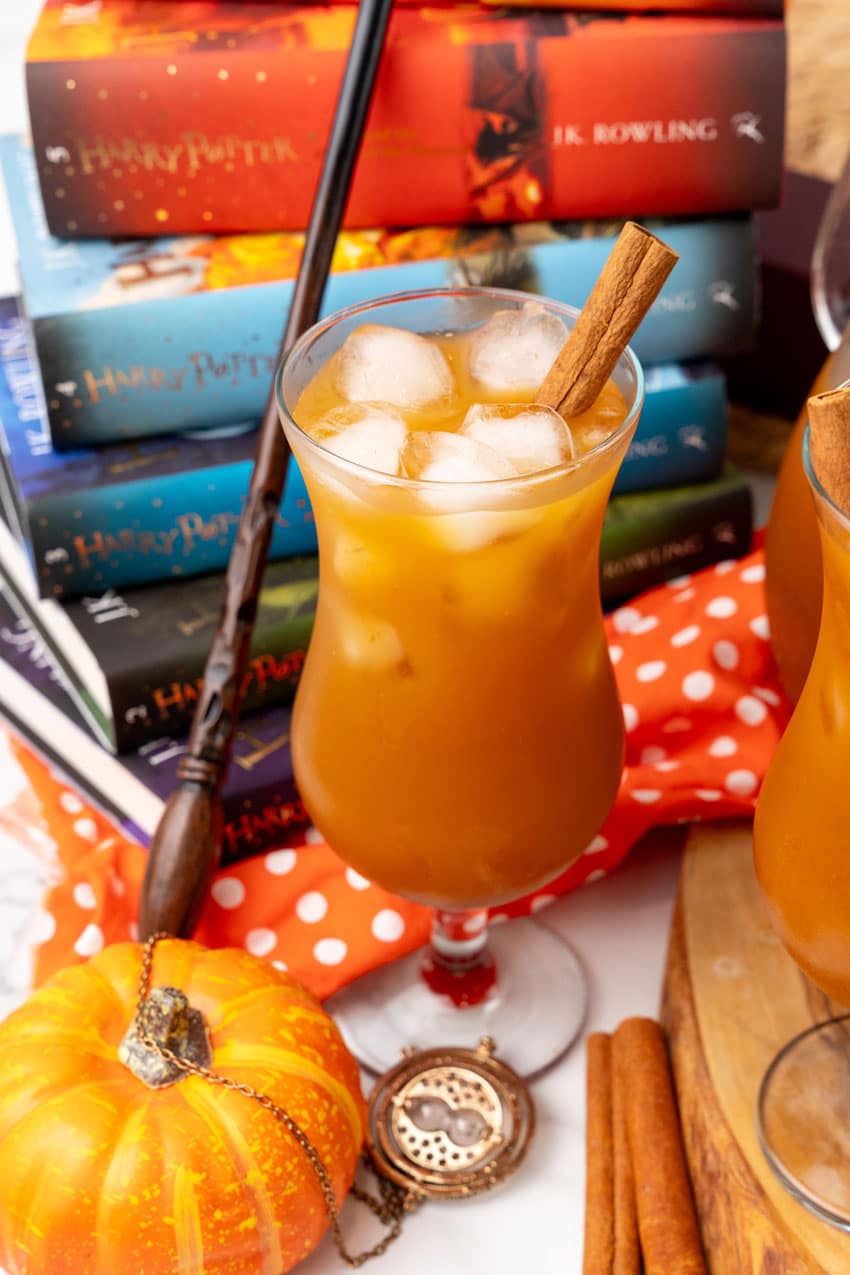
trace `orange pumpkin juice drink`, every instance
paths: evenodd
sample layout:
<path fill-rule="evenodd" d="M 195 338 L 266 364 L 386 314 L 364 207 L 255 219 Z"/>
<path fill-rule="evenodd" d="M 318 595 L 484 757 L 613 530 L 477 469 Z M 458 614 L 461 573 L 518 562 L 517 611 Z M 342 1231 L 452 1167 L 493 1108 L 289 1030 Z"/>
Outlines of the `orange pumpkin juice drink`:
<path fill-rule="evenodd" d="M 805 472 L 814 497 L 823 563 L 823 604 L 819 635 L 808 676 L 792 718 L 772 760 L 759 797 L 755 823 L 755 857 L 757 874 L 776 929 L 795 962 L 829 995 L 850 1006 L 850 882 L 848 768 L 850 753 L 850 520 L 844 506 L 850 509 L 850 499 L 838 505 L 814 471 L 811 448 L 805 447 Z M 838 391 L 846 395 L 844 430 L 850 429 L 850 391 Z M 833 398 L 832 394 L 809 400 L 811 413 L 819 401 Z"/>
<path fill-rule="evenodd" d="M 619 784 L 623 757 L 623 722 L 600 617 L 598 548 L 603 515 L 614 478 L 637 421 L 643 391 L 639 367 L 627 351 L 590 411 L 571 421 L 531 401 L 567 335 L 575 312 L 516 294 L 471 290 L 394 299 L 347 313 L 320 329 L 293 369 L 284 365 L 279 390 L 287 433 L 310 494 L 319 536 L 321 584 L 315 627 L 294 713 L 293 754 L 299 788 L 311 816 L 339 855 L 370 881 L 430 905 L 472 908 L 514 898 L 555 876 L 581 853 L 608 814 Z"/>

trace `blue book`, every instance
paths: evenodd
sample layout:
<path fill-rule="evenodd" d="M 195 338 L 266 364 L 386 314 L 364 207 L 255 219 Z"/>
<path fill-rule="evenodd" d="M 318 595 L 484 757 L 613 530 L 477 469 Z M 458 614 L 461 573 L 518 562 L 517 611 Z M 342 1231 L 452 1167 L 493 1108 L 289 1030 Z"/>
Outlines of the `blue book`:
<path fill-rule="evenodd" d="M 256 441 L 255 427 L 235 427 L 220 436 L 177 436 L 103 448 L 58 453 L 53 449 L 37 367 L 30 347 L 27 326 L 14 299 L 0 299 L 0 441 L 5 481 L 0 482 L 0 499 L 8 522 L 29 550 L 41 595 L 63 599 L 104 590 L 220 571 L 225 569 L 247 490 Z M 300 470 L 292 463 L 271 543 L 271 560 L 316 551 L 316 537 L 312 514 Z"/>
<path fill-rule="evenodd" d="M 48 234 L 32 152 L 19 138 L 0 138 L 0 157 L 17 233 L 23 293 L 45 386 L 50 431 L 56 447 L 64 449 L 223 426 L 260 418 L 269 388 L 304 237 L 294 233 L 189 237 L 126 241 L 64 241 Z M 485 284 L 515 288 L 581 306 L 599 274 L 622 222 L 573 223 L 345 231 L 338 240 L 322 313 L 389 293 L 450 285 Z M 706 219 L 650 221 L 681 259 L 637 333 L 633 347 L 644 364 L 712 357 L 748 347 L 757 321 L 757 249 L 753 219 L 741 215 Z"/>
<path fill-rule="evenodd" d="M 29 551 L 41 596 L 64 599 L 225 569 L 247 485 L 255 432 L 220 436 L 180 437 L 60 453 L 53 450 L 35 365 L 27 346 L 27 328 L 14 300 L 0 298 L 0 447 L 0 504 L 10 525 Z M 622 465 L 615 491 L 625 492 L 708 481 L 722 469 L 726 439 L 725 381 L 721 370 L 710 362 L 695 365 L 663 364 L 646 369 L 647 397 L 635 437 Z M 271 548 L 274 559 L 316 551 L 316 538 L 308 497 L 294 460 Z"/>

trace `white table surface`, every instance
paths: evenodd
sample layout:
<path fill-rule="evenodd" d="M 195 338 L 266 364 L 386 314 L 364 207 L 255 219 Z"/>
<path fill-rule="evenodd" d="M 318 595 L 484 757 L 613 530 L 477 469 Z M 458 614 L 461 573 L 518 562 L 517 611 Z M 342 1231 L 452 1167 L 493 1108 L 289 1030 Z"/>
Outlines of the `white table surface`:
<path fill-rule="evenodd" d="M 583 1225 L 584 1050 L 579 1042 L 559 1065 L 533 1084 L 539 1128 L 525 1167 L 496 1195 L 460 1204 L 430 1205 L 408 1221 L 404 1237 L 371 1269 L 386 1275 L 510 1275 L 532 1268 L 536 1275 L 580 1275 Z M 545 913 L 544 922 L 573 943 L 590 974 L 591 996 L 587 1030 L 613 1029 L 622 1018 L 635 1014 L 657 1015 L 667 935 L 680 859 L 672 850 L 655 849 L 632 857 L 616 874 L 553 904 Z M 7 966 L 6 998 L 0 1005 L 6 1011 L 23 989 L 27 972 L 19 939 L 27 910 L 37 905 L 44 868 L 11 841 L 0 839 L 0 964 Z M 23 47 L 39 7 L 38 0 L 11 0 L 0 5 L 0 132 L 20 131 L 27 126 L 22 74 Z M 0 195 L 0 296 L 16 289 L 15 253 L 8 211 Z M 327 1242 L 301 1269 L 308 1275 L 331 1275 L 345 1269 Z M 354 1248 L 373 1239 L 373 1227 L 354 1205 L 344 1212 Z M 14 781 L 0 750 L 0 802 Z"/>

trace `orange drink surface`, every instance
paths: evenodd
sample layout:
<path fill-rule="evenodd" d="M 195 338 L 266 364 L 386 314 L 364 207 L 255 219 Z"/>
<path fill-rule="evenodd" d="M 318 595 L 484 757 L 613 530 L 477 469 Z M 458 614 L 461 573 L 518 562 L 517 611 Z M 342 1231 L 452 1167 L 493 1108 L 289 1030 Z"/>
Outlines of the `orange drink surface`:
<path fill-rule="evenodd" d="M 822 552 L 823 606 L 819 637 L 809 674 L 793 716 L 768 770 L 758 803 L 755 822 L 755 859 L 758 878 L 778 933 L 794 960 L 827 994 L 850 1006 L 850 792 L 847 763 L 850 756 L 850 523 L 813 481 Z"/>
<path fill-rule="evenodd" d="M 468 908 L 508 901 L 554 877 L 583 851 L 607 815 L 619 785 L 623 754 L 622 715 L 605 641 L 599 599 L 599 538 L 609 491 L 637 419 L 641 376 L 632 360 L 621 372 L 622 389 L 610 381 L 590 411 L 566 425 L 551 409 L 527 407 L 565 336 L 564 307 L 522 307 L 528 298 L 471 291 L 473 296 L 426 294 L 396 319 L 391 302 L 338 332 L 328 356 L 314 349 L 309 376 L 287 390 L 285 365 L 280 393 L 292 419 L 283 421 L 310 494 L 319 538 L 320 593 L 310 650 L 296 700 L 292 744 L 296 776 L 307 810 L 331 845 L 357 872 L 395 892 L 440 907 Z M 405 317 L 418 323 L 425 338 L 402 328 Z M 439 299 L 438 311 L 428 314 L 428 295 Z"/>

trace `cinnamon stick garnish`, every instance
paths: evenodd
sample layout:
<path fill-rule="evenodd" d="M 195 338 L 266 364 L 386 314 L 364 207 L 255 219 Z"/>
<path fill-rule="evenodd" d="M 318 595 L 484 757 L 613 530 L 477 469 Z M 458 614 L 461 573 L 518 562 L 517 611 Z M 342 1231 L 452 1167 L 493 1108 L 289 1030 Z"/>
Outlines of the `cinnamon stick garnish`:
<path fill-rule="evenodd" d="M 633 222 L 626 222 L 569 336 L 538 392 L 535 401 L 553 408 L 565 417 L 577 416 L 592 405 L 677 261 L 678 254 L 644 228 Z"/>
<path fill-rule="evenodd" d="M 583 1275 L 612 1275 L 614 1260 L 614 1166 L 611 1039 L 606 1033 L 596 1032 L 588 1036 L 586 1044 L 586 1161 Z"/>
<path fill-rule="evenodd" d="M 811 459 L 815 474 L 828 495 L 843 512 L 850 515 L 850 386 L 811 396 L 808 401 Z"/>
<path fill-rule="evenodd" d="M 647 1275 L 706 1275 L 706 1268 L 686 1162 L 665 1039 L 660 1024 L 645 1018 L 626 1019 L 615 1032 L 613 1048 L 624 1082 L 626 1120 L 634 1177 L 640 1243 Z"/>
<path fill-rule="evenodd" d="M 614 1247 L 613 1275 L 641 1275 L 641 1257 L 638 1228 L 635 1183 L 627 1128 L 622 1049 L 615 1045 L 612 1049 L 612 1111 L 614 1150 Z"/>

